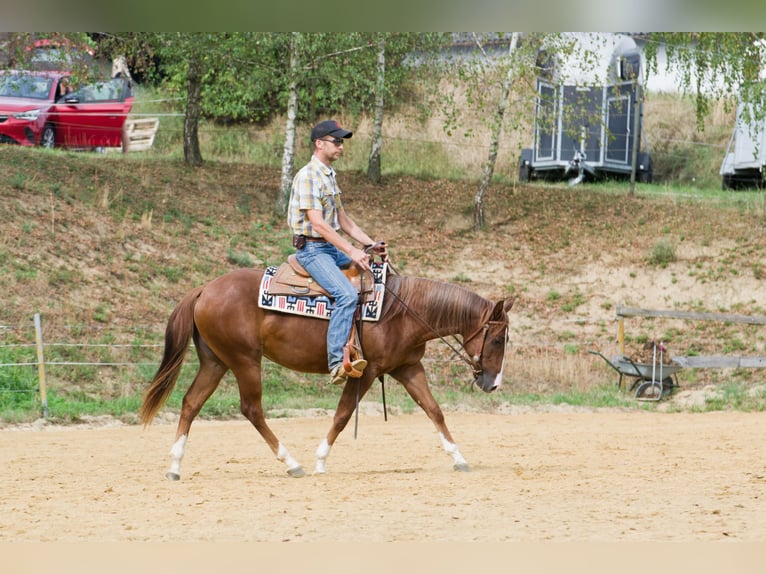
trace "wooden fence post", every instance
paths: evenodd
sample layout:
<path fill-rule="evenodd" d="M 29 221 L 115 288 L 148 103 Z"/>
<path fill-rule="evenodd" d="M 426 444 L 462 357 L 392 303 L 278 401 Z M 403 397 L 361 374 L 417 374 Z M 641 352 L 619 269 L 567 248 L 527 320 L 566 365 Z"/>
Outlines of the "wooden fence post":
<path fill-rule="evenodd" d="M 40 395 L 43 411 L 43 417 L 47 419 L 48 413 L 47 392 L 45 376 L 43 346 L 40 314 L 36 313 L 34 316 L 35 334 L 36 338 L 37 353 L 38 369 Z"/>
<path fill-rule="evenodd" d="M 618 321 L 618 349 L 620 354 L 623 355 L 625 354 L 624 337 L 624 318 L 619 316 Z"/>

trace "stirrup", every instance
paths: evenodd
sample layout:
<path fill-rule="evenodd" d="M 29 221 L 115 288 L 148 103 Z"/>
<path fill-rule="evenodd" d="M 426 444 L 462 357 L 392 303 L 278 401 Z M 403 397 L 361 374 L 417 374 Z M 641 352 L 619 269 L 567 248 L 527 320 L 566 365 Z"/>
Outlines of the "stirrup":
<path fill-rule="evenodd" d="M 343 348 L 343 368 L 347 376 L 354 378 L 360 378 L 368 363 L 362 356 L 356 324 L 353 322 L 347 343 Z M 357 307 L 357 312 L 360 310 Z"/>
<path fill-rule="evenodd" d="M 336 385 L 345 384 L 348 375 L 344 367 L 342 364 L 335 367 L 331 373 L 331 384 Z"/>

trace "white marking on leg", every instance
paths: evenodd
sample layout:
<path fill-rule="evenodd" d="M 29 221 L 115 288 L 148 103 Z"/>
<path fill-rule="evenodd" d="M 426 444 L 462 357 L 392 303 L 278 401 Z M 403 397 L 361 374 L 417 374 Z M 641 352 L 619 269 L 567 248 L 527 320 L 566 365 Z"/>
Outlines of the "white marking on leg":
<path fill-rule="evenodd" d="M 300 463 L 292 457 L 286 448 L 280 443 L 278 448 L 277 459 L 278 460 L 285 463 L 287 468 L 288 472 L 297 469 L 301 467 Z"/>
<path fill-rule="evenodd" d="M 331 448 L 326 438 L 321 442 L 316 451 L 316 457 L 317 457 L 315 469 L 314 474 L 326 474 L 326 460 L 330 452 Z"/>
<path fill-rule="evenodd" d="M 455 465 L 467 465 L 467 462 L 461 454 L 458 449 L 457 445 L 447 440 L 443 434 L 440 432 L 438 433 L 445 451 L 452 456 Z"/>
<path fill-rule="evenodd" d="M 180 465 L 185 453 L 185 445 L 187 441 L 188 435 L 184 434 L 174 443 L 170 450 L 171 460 L 171 464 L 167 475 L 173 475 L 180 478 Z"/>

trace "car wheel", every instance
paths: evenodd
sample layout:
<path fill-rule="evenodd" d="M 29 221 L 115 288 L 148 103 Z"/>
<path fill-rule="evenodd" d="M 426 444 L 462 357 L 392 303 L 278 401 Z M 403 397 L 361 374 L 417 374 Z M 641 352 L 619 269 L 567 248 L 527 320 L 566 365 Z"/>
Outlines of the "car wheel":
<path fill-rule="evenodd" d="M 44 128 L 41 137 L 40 142 L 40 146 L 45 148 L 52 149 L 55 147 L 55 131 L 53 125 L 47 124 Z"/>

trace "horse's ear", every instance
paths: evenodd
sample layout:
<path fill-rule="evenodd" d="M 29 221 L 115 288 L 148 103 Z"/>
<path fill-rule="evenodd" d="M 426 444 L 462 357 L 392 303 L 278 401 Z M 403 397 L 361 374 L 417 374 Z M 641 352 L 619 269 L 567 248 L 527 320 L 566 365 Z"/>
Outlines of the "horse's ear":
<path fill-rule="evenodd" d="M 515 301 L 515 298 L 511 298 L 497 302 L 493 310 L 492 316 L 494 320 L 498 320 L 505 316 L 509 312 Z"/>

